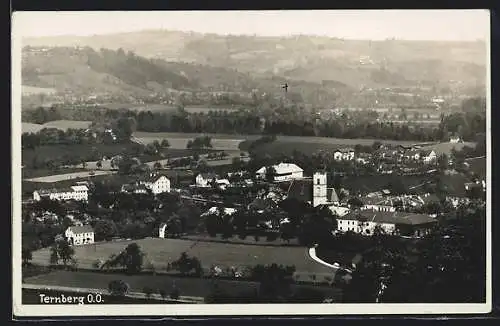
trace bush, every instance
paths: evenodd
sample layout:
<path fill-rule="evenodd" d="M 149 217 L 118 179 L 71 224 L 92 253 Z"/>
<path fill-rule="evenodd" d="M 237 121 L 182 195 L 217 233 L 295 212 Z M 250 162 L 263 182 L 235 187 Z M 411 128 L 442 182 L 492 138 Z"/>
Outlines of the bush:
<path fill-rule="evenodd" d="M 112 296 L 124 296 L 128 293 L 129 289 L 129 285 L 125 282 L 122 280 L 113 280 L 108 284 L 108 288 L 109 292 Z"/>
<path fill-rule="evenodd" d="M 146 286 L 146 287 L 143 288 L 143 292 L 147 298 L 150 298 L 152 295 L 154 291 L 152 288 Z"/>

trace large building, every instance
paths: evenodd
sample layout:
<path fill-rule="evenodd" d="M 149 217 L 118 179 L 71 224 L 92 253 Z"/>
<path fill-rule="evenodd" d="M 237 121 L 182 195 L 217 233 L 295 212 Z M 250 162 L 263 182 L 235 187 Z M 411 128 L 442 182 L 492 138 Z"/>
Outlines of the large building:
<path fill-rule="evenodd" d="M 75 185 L 67 188 L 49 189 L 35 190 L 33 193 L 33 198 L 35 201 L 39 201 L 45 198 L 52 200 L 56 200 L 60 201 L 63 200 L 67 200 L 88 201 L 88 194 L 89 188 L 85 185 Z"/>
<path fill-rule="evenodd" d="M 89 225 L 85 225 L 81 226 L 71 226 L 66 229 L 65 234 L 66 239 L 70 245 L 77 245 L 90 244 L 94 243 L 94 232 L 93 228 Z"/>
<path fill-rule="evenodd" d="M 334 159 L 337 161 L 350 161 L 354 159 L 355 153 L 354 149 L 350 148 L 342 148 L 336 150 L 333 155 L 334 155 Z"/>
<path fill-rule="evenodd" d="M 153 174 L 148 177 L 144 180 L 140 180 L 138 184 L 143 185 L 147 188 L 150 189 L 152 193 L 156 195 L 161 193 L 170 192 L 171 188 L 171 183 L 169 179 L 165 176 L 163 175 L 155 175 Z"/>
<path fill-rule="evenodd" d="M 333 205 L 339 203 L 339 198 L 334 188 L 327 188 L 327 175 L 323 172 L 315 172 L 312 178 L 305 178 L 292 180 L 287 190 L 287 196 L 310 204 L 315 207 L 322 205 Z"/>
<path fill-rule="evenodd" d="M 423 236 L 429 233 L 431 229 L 438 221 L 429 215 L 421 214 L 397 212 L 377 211 L 364 210 L 362 211 L 358 210 L 337 218 L 338 231 L 345 232 L 349 231 L 363 235 L 372 236 L 377 226 L 381 228 L 387 234 L 404 236 L 417 237 Z"/>
<path fill-rule="evenodd" d="M 273 177 L 273 181 L 278 182 L 289 181 L 291 180 L 303 178 L 303 169 L 295 164 L 291 163 L 280 163 L 271 167 L 274 169 Z M 268 167 L 263 167 L 256 171 L 257 177 L 261 179 L 266 179 Z"/>

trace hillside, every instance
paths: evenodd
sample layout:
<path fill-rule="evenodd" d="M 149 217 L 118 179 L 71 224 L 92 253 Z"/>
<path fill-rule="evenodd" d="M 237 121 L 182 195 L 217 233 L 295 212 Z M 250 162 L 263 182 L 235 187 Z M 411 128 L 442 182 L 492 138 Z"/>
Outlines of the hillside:
<path fill-rule="evenodd" d="M 361 86 L 372 87 L 424 85 L 431 87 L 447 87 L 451 83 L 453 87 L 474 88 L 476 84 L 483 85 L 485 81 L 485 72 L 486 48 L 484 43 L 476 42 L 436 42 L 391 40 L 383 41 L 344 40 L 335 38 L 302 36 L 285 38 L 281 37 L 231 36 L 152 30 L 139 32 L 81 37 L 68 37 L 28 38 L 23 41 L 26 46 L 87 46 L 97 49 L 102 48 L 132 50 L 140 56 L 163 59 L 173 62 L 182 62 L 236 69 L 242 72 L 254 75 L 280 75 L 292 80 L 303 80 L 315 82 L 331 81 L 357 88 Z"/>
<path fill-rule="evenodd" d="M 230 97 L 234 99 L 241 98 L 252 102 L 252 92 L 257 91 L 262 97 L 265 93 L 272 98 L 284 93 L 280 85 L 286 80 L 281 77 L 256 76 L 248 73 L 240 72 L 234 69 L 181 62 L 171 62 L 161 59 L 149 59 L 121 49 L 115 50 L 104 49 L 96 50 L 89 47 L 66 47 L 34 48 L 23 48 L 22 82 L 24 93 L 32 99 L 47 98 L 56 92 L 67 97 L 78 97 L 121 96 L 125 101 L 130 97 L 146 98 L 152 95 L 163 95 L 165 99 L 173 102 L 181 96 L 188 97 L 192 105 L 209 104 L 214 97 L 221 104 L 231 104 Z M 324 102 L 331 101 L 337 92 L 353 92 L 352 88 L 342 84 L 326 85 L 304 81 L 297 81 L 287 95 L 291 100 L 296 99 L 301 102 L 304 97 L 311 102 L 321 97 Z"/>

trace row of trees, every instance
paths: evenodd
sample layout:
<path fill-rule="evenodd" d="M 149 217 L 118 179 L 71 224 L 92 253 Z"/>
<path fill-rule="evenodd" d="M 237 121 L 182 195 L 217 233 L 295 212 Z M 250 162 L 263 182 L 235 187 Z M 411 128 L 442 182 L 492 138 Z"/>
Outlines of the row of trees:
<path fill-rule="evenodd" d="M 473 141 L 477 133 L 484 133 L 486 128 L 486 109 L 481 106 L 475 110 L 469 109 L 464 112 L 458 112 L 447 116 L 443 116 L 438 127 L 414 126 L 375 121 L 364 118 L 353 118 L 346 114 L 342 117 L 319 118 L 315 112 L 295 106 L 286 107 L 283 104 L 268 108 L 258 107 L 233 111 L 226 111 L 203 113 L 190 113 L 180 107 L 175 111 L 161 112 L 120 110 L 118 114 L 121 118 L 121 124 L 117 123 L 117 129 L 124 129 L 124 135 L 128 134 L 127 129 L 134 129 L 139 131 L 156 132 L 214 133 L 247 134 L 276 134 L 300 136 L 318 136 L 342 138 L 369 138 L 422 141 L 447 140 L 450 134 L 459 134 L 464 140 Z M 110 110 L 94 108 L 100 113 L 97 115 L 105 118 L 116 117 L 117 113 L 109 113 Z M 27 121 L 35 121 L 43 108 L 37 110 L 33 117 L 26 117 Z M 481 101 L 468 101 L 466 107 L 474 104 L 481 105 Z M 92 117 L 93 122 L 97 117 Z M 91 110 L 84 108 L 86 112 Z"/>

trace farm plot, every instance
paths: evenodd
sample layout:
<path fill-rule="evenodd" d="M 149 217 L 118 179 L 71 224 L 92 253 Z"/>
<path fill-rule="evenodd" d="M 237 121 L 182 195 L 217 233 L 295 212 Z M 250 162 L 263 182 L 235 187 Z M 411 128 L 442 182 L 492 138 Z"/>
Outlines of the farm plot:
<path fill-rule="evenodd" d="M 47 176 L 41 177 L 36 178 L 26 179 L 26 181 L 35 182 L 47 183 L 51 183 L 69 180 L 73 180 L 90 177 L 106 175 L 114 173 L 113 171 L 94 171 L 96 172 L 88 171 L 80 171 L 82 172 L 77 172 L 61 174 Z"/>
<path fill-rule="evenodd" d="M 274 142 L 261 144 L 256 148 L 254 149 L 254 153 L 263 155 L 269 153 L 291 155 L 296 150 L 305 154 L 310 155 L 320 150 L 331 151 L 344 147 L 353 147 L 357 144 L 367 146 L 371 146 L 375 142 L 399 145 L 413 145 L 417 143 L 413 141 L 399 141 L 389 140 L 367 139 L 341 139 L 337 138 L 315 137 L 283 136 L 279 136 Z M 240 149 L 247 151 L 252 141 L 245 141 L 240 144 Z"/>
<path fill-rule="evenodd" d="M 92 123 L 92 121 L 88 121 L 66 120 L 54 120 L 56 121 L 51 121 L 44 124 L 44 128 L 56 128 L 61 130 L 74 129 L 85 129 L 89 128 Z"/>
<path fill-rule="evenodd" d="M 146 254 L 146 263 L 150 263 L 158 270 L 165 269 L 168 263 L 179 258 L 182 252 L 186 252 L 191 256 L 199 257 L 203 266 L 207 268 L 213 265 L 232 266 L 237 266 L 241 267 L 275 263 L 285 265 L 295 265 L 297 272 L 318 273 L 322 274 L 333 273 L 332 269 L 317 263 L 309 257 L 307 248 L 293 247 L 258 246 L 209 242 L 198 242 L 187 240 L 173 239 L 147 238 L 134 241 L 125 241 L 105 242 L 93 245 L 75 247 L 75 256 L 81 268 L 92 268 L 92 264 L 97 260 L 106 260 L 113 254 L 117 254 L 132 242 L 136 242 Z M 50 251 L 47 247 L 33 253 L 33 263 L 48 265 L 50 256 Z"/>
<path fill-rule="evenodd" d="M 259 136 L 253 135 L 249 136 L 243 135 L 210 134 L 166 133 L 156 133 L 136 132 L 133 136 L 140 142 L 146 144 L 151 143 L 156 140 L 161 142 L 164 138 L 169 141 L 171 149 L 185 149 L 189 141 L 201 136 L 208 136 L 212 138 L 212 142 L 213 150 L 230 150 L 237 151 L 241 142 L 249 139 L 253 140 L 259 138 Z"/>

